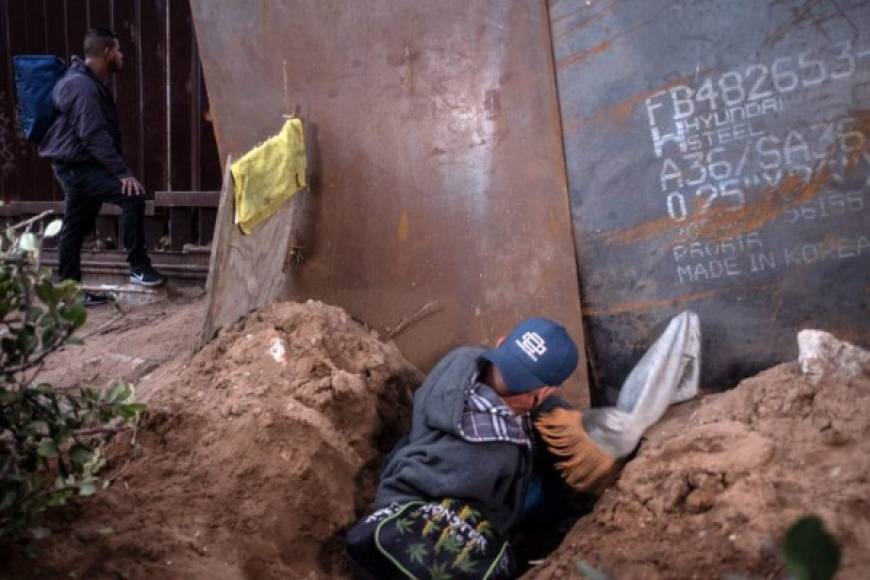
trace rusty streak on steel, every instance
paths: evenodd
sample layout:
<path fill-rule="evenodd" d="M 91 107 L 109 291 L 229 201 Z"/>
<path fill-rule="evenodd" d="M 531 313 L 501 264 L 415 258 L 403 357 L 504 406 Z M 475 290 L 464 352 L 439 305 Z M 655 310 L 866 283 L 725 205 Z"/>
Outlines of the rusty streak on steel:
<path fill-rule="evenodd" d="M 420 2 L 415 0 L 271 0 L 227 0 L 215 11 L 212 1 L 192 0 L 191 4 L 221 153 L 241 154 L 278 129 L 289 106 L 304 121 L 312 190 L 303 199 L 293 245 L 302 247 L 306 259 L 288 282 L 286 298 L 315 298 L 338 305 L 373 328 L 385 328 L 426 302 L 437 301 L 441 308 L 422 323 L 409 326 L 395 339 L 406 358 L 426 370 L 455 345 L 480 343 L 505 333 L 523 316 L 542 315 L 561 321 L 580 343 L 583 333 L 546 4 L 542 1 L 500 0 Z M 577 372 L 570 385 L 571 398 L 583 405 L 587 400 L 585 376 Z"/>
<path fill-rule="evenodd" d="M 564 14 L 557 16 L 552 16 L 553 9 L 550 5 L 551 15 L 551 27 L 554 27 L 558 25 L 563 21 L 573 17 L 580 12 L 589 10 L 589 4 L 582 4 Z M 617 1 L 619 0 L 612 0 Z"/>
<path fill-rule="evenodd" d="M 721 206 L 712 208 L 708 211 L 698 208 L 686 219 L 678 224 L 682 227 L 697 224 L 696 236 L 704 238 L 718 238 L 731 237 L 757 230 L 778 217 L 788 209 L 796 207 L 813 199 L 830 179 L 830 169 L 826 166 L 806 184 L 799 176 L 791 175 L 783 178 L 781 183 L 771 187 L 760 193 L 760 199 L 737 209 Z M 598 237 L 607 244 L 626 244 L 672 232 L 675 226 L 674 222 L 668 215 L 622 230 L 607 231 Z"/>
<path fill-rule="evenodd" d="M 586 60 L 590 57 L 606 51 L 611 48 L 617 40 L 623 41 L 640 30 L 654 23 L 666 14 L 662 12 L 653 17 L 622 33 L 606 39 L 589 48 L 584 49 L 559 59 L 556 62 L 556 67 L 559 69 L 577 64 Z"/>
<path fill-rule="evenodd" d="M 788 31 L 806 19 L 810 12 L 816 5 L 820 4 L 823 0 L 807 0 L 804 5 L 794 11 L 794 15 L 784 24 L 769 35 L 767 41 L 768 46 L 772 46 L 784 37 Z"/>
<path fill-rule="evenodd" d="M 709 73 L 713 69 L 704 69 L 695 74 L 684 76 L 673 80 L 648 90 L 637 93 L 626 99 L 615 103 L 608 103 L 587 117 L 573 121 L 566 120 L 565 132 L 570 134 L 590 123 L 604 123 L 620 125 L 626 125 L 630 119 L 636 107 L 654 95 L 667 91 L 672 88 L 683 85 L 689 85 L 695 78 Z"/>
<path fill-rule="evenodd" d="M 718 288 L 655 300 L 650 300 L 610 305 L 603 305 L 599 307 L 593 304 L 587 304 L 584 310 L 584 316 L 608 316 L 631 313 L 638 313 L 663 308 L 673 308 L 682 307 L 687 304 L 711 299 L 728 292 L 733 292 L 733 288 Z M 755 290 L 765 290 L 771 285 L 762 285 L 750 286 Z"/>
<path fill-rule="evenodd" d="M 623 0 L 612 0 L 605 6 L 591 16 L 582 20 L 578 23 L 564 29 L 557 34 L 554 34 L 554 39 L 558 39 L 590 25 L 604 17 L 613 6 Z M 553 25 L 555 28 L 556 22 L 574 15 L 580 10 L 584 9 L 589 10 L 590 6 L 581 6 L 581 7 L 566 15 L 552 19 Z"/>
<path fill-rule="evenodd" d="M 587 49 L 564 58 L 556 62 L 556 67 L 561 67 L 573 65 L 584 61 L 590 57 L 606 51 L 607 50 L 612 47 L 612 40 L 605 40 Z"/>
<path fill-rule="evenodd" d="M 827 21 L 838 17 L 842 18 L 849 23 L 850 27 L 857 33 L 861 30 L 847 14 L 848 11 L 854 8 L 868 5 L 867 4 L 867 0 L 859 0 L 859 2 L 851 5 L 844 8 L 836 2 L 834 2 L 835 9 L 829 13 L 820 15 L 814 18 L 814 22 L 817 26 Z"/>

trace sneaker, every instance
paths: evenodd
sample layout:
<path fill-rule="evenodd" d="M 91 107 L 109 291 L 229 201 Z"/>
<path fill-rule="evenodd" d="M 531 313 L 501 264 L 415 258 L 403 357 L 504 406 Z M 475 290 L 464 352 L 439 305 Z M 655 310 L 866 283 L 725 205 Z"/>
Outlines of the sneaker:
<path fill-rule="evenodd" d="M 130 282 L 148 287 L 159 286 L 165 282 L 165 277 L 158 273 L 154 268 L 150 266 L 142 266 L 131 269 L 130 274 Z"/>
<path fill-rule="evenodd" d="M 97 306 L 111 302 L 113 300 L 111 296 L 104 294 L 88 292 L 83 292 L 82 302 L 85 307 L 92 307 Z"/>

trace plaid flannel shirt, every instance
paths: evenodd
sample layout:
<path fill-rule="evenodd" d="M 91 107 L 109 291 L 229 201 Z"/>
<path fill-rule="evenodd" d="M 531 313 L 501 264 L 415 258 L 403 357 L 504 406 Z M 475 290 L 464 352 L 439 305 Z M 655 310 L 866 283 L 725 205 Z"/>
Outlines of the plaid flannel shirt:
<path fill-rule="evenodd" d="M 502 441 L 523 445 L 531 449 L 532 443 L 529 433 L 531 432 L 531 420 L 529 414 L 517 416 L 491 388 L 479 382 L 476 375 L 466 389 L 464 409 L 459 428 L 462 438 L 471 442 L 485 442 Z"/>

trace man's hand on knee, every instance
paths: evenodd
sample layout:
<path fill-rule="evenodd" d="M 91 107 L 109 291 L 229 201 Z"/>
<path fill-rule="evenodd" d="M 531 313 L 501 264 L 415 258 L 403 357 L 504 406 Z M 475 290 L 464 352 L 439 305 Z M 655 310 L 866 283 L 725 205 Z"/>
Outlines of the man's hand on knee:
<path fill-rule="evenodd" d="M 122 194 L 130 196 L 140 196 L 145 194 L 145 189 L 141 182 L 139 182 L 134 176 L 128 176 L 130 177 L 121 178 L 122 190 Z"/>

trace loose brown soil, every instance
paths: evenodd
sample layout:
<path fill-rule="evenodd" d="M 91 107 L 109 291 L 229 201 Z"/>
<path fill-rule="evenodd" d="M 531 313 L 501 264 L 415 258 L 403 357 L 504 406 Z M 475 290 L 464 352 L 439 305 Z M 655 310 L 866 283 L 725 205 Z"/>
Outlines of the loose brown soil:
<path fill-rule="evenodd" d="M 274 305 L 258 312 L 222 335 L 189 360 L 180 344 L 173 357 L 147 376 L 140 391 L 149 395 L 150 412 L 136 436 L 143 452 L 129 463 L 117 459 L 111 470 L 122 473 L 106 493 L 76 506 L 80 517 L 70 532 L 61 530 L 45 544 L 40 565 L 17 560 L 12 576 L 96 578 L 330 578 L 346 575 L 340 536 L 372 499 L 377 469 L 383 453 L 407 427 L 411 390 L 422 377 L 399 353 L 337 308 L 311 302 Z M 160 320 L 153 320 L 144 349 L 163 340 L 174 344 L 180 334 L 188 345 L 194 342 L 201 320 L 200 304 L 183 306 L 157 334 Z M 88 354 L 81 352 L 80 368 L 88 369 Z"/>
<path fill-rule="evenodd" d="M 407 422 L 409 391 L 422 378 L 397 352 L 339 309 L 318 303 L 275 305 L 257 313 L 221 335 L 198 354 L 193 351 L 202 321 L 202 301 L 186 300 L 140 307 L 119 318 L 111 306 L 95 310 L 84 333 L 98 331 L 82 346 L 71 347 L 53 357 L 43 375 L 57 384 L 103 384 L 118 376 L 134 381 L 151 408 L 136 436 L 142 451 L 130 456 L 119 441 L 109 470 L 114 485 L 94 498 L 77 502 L 49 522 L 56 533 L 43 544 L 43 556 L 35 562 L 25 560 L 10 546 L 0 549 L 0 578 L 300 578 L 348 578 L 339 537 L 371 501 L 378 462 Z M 796 363 L 775 367 L 730 391 L 677 407 L 647 436 L 637 455 L 590 515 L 581 519 L 551 558 L 529 571 L 528 578 L 579 578 L 578 562 L 584 562 L 616 578 L 718 578 L 733 572 L 753 578 L 779 578 L 785 575 L 776 549 L 787 526 L 802 514 L 818 513 L 842 545 L 844 557 L 840 578 L 865 578 L 870 559 L 870 376 L 845 379 L 830 368 L 817 384 L 801 374 Z"/>
<path fill-rule="evenodd" d="M 616 486 L 605 493 L 592 514 L 578 522 L 556 553 L 526 576 L 533 579 L 579 578 L 578 564 L 582 561 L 616 578 L 719 578 L 728 573 L 743 574 L 750 578 L 781 578 L 786 576 L 777 551 L 785 529 L 798 517 L 811 513 L 819 515 L 840 543 L 844 554 L 839 579 L 867 579 L 870 568 L 870 376 L 843 380 L 831 367 L 817 385 L 801 374 L 797 363 L 781 365 L 745 381 L 731 391 L 678 407 L 650 433 L 635 459 L 628 464 Z"/>

